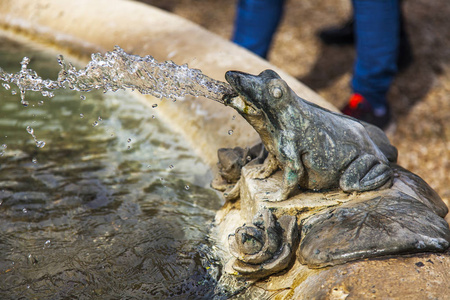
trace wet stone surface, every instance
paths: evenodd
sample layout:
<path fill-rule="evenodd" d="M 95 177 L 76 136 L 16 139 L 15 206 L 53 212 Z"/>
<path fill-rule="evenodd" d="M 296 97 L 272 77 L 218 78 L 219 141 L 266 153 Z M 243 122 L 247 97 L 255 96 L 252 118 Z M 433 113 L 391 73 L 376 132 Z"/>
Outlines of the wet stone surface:
<path fill-rule="evenodd" d="M 336 208 L 330 209 L 309 219 L 302 227 L 302 240 L 299 248 L 298 257 L 302 263 L 314 268 L 343 263 L 356 259 L 417 252 L 441 252 L 448 248 L 450 241 L 450 232 L 444 219 L 440 217 L 419 201 L 401 192 L 385 193 L 373 199 L 354 203 L 350 202 Z"/>

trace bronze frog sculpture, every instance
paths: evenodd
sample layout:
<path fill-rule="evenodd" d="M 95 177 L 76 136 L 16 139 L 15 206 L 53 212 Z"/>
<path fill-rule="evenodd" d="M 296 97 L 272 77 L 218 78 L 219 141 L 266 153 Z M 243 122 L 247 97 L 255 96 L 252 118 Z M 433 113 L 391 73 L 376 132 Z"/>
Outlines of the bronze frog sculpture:
<path fill-rule="evenodd" d="M 277 73 L 271 70 L 265 70 L 257 76 L 237 71 L 228 71 L 225 77 L 236 93 L 225 97 L 225 104 L 234 108 L 249 122 L 258 133 L 269 154 L 262 165 L 252 174 L 253 178 L 265 179 L 281 167 L 283 171 L 282 187 L 274 199 L 278 201 L 285 200 L 299 188 L 316 191 L 339 188 L 345 192 L 366 191 L 392 185 L 393 173 L 389 163 L 397 160 L 397 151 L 382 131 L 376 127 L 347 116 L 332 112 L 307 101 L 297 96 Z"/>

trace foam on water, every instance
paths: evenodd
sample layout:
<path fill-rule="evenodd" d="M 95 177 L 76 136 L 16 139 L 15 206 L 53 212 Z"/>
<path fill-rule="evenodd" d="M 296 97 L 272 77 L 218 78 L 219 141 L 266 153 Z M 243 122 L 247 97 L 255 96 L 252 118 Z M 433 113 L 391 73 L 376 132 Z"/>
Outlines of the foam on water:
<path fill-rule="evenodd" d="M 6 89 L 10 89 L 10 84 L 14 84 L 20 89 L 22 105 L 28 105 L 25 99 L 25 91 L 37 91 L 47 97 L 53 97 L 52 89 L 66 88 L 77 91 L 86 92 L 96 89 L 101 89 L 105 91 L 115 91 L 126 88 L 138 91 L 143 94 L 150 94 L 159 98 L 163 97 L 174 100 L 189 95 L 196 97 L 200 96 L 223 103 L 223 96 L 232 93 L 231 87 L 226 83 L 215 80 L 203 74 L 200 70 L 189 68 L 186 64 L 180 66 L 170 61 L 160 63 L 151 56 L 140 57 L 142 56 L 128 54 L 117 45 L 114 50 L 103 55 L 99 53 L 92 55 L 92 59 L 84 69 L 77 70 L 71 63 L 66 63 L 63 57 L 59 55 L 58 62 L 61 68 L 57 80 L 43 79 L 33 70 L 27 68 L 30 58 L 24 57 L 21 63 L 21 70 L 14 74 L 5 72 L 0 67 L 0 80 L 4 81 L 3 85 Z"/>

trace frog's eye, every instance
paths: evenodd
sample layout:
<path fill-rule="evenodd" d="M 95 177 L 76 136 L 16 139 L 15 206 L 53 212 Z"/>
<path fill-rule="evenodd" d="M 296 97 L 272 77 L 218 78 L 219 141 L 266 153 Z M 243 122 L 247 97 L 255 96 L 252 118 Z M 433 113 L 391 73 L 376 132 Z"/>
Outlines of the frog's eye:
<path fill-rule="evenodd" d="M 279 87 L 274 87 L 271 89 L 271 93 L 274 98 L 281 98 L 283 96 L 283 92 L 281 88 Z"/>

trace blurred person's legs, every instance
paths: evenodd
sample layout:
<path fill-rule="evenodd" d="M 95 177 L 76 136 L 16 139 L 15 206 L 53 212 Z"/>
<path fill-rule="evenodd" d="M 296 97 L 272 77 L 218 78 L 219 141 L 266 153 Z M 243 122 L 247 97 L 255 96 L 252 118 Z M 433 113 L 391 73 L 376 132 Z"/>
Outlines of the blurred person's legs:
<path fill-rule="evenodd" d="M 354 17 L 352 13 L 350 18 L 346 21 L 340 25 L 328 27 L 323 29 L 318 32 L 318 35 L 322 42 L 326 44 L 343 45 L 349 45 L 354 44 Z M 405 28 L 405 24 L 404 18 L 401 7 L 403 1 L 399 0 L 399 7 L 400 5 L 399 16 L 400 21 L 399 30 L 399 54 L 397 60 L 397 64 L 399 71 L 407 69 L 411 64 L 413 60 L 413 55 L 408 35 Z"/>
<path fill-rule="evenodd" d="M 351 82 L 354 94 L 349 103 L 343 110 L 344 113 L 376 125 L 382 128 L 386 127 L 390 120 L 389 106 L 387 102 L 387 94 L 393 80 L 397 72 L 397 61 L 399 41 L 399 4 L 398 0 L 353 0 L 353 4 L 355 20 L 356 58 L 353 77 Z"/>
<path fill-rule="evenodd" d="M 283 8 L 284 0 L 239 0 L 237 8 L 236 17 L 234 27 L 233 42 L 234 42 L 262 57 L 266 58 L 273 36 L 281 19 Z"/>

